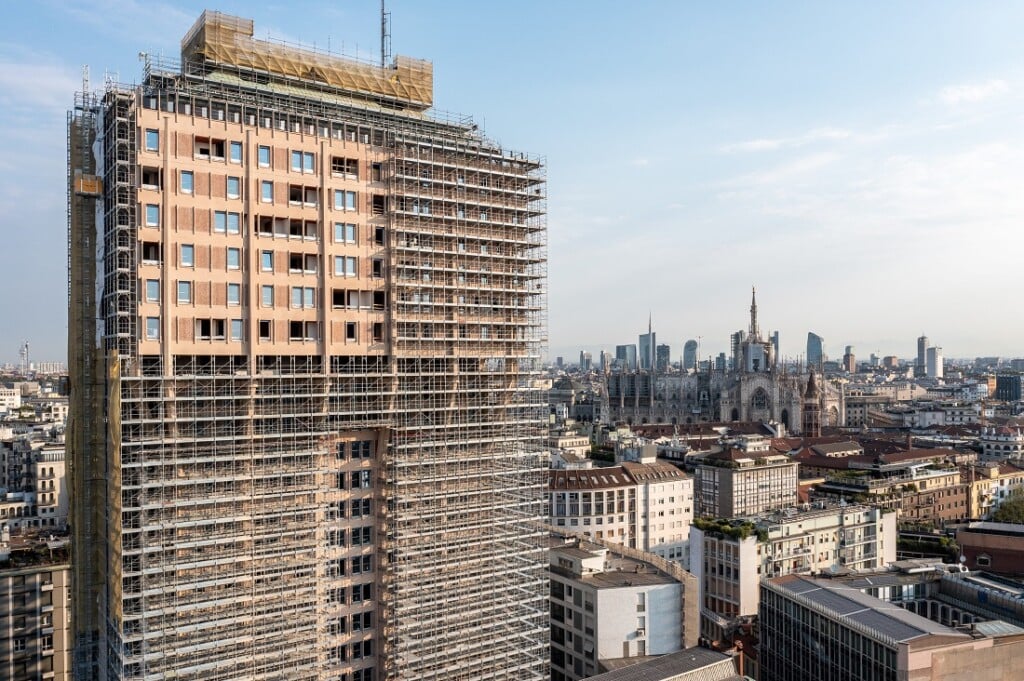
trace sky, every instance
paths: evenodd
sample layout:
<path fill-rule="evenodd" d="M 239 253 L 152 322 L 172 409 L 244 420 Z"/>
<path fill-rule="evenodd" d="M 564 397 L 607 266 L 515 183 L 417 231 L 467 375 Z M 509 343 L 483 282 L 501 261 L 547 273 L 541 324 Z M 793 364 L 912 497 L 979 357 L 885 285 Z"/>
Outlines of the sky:
<path fill-rule="evenodd" d="M 700 337 L 702 357 L 727 350 L 729 333 L 747 326 L 751 286 L 757 287 L 761 331 L 780 331 L 782 356 L 796 358 L 804 352 L 807 331 L 819 333 L 833 358 L 853 344 L 856 354 L 914 356 L 922 332 L 949 357 L 1024 356 L 1024 316 L 1017 307 L 1024 294 L 1024 48 L 1020 40 L 1024 3 L 903 2 L 807 3 L 545 1 L 477 2 L 390 0 L 392 52 L 433 61 L 437 108 L 473 116 L 489 136 L 509 148 L 546 157 L 548 185 L 550 355 L 568 359 L 637 341 L 651 314 L 658 337 L 679 358 L 684 340 Z M 141 78 L 140 52 L 176 56 L 181 39 L 205 5 L 157 0 L 36 1 L 9 5 L 0 29 L 0 236 L 0 361 L 16 361 L 19 344 L 28 339 L 33 361 L 66 359 L 66 112 L 89 64 L 91 88 Z M 255 19 L 256 34 L 367 58 L 379 57 L 379 4 L 372 0 L 326 2 L 222 3 L 215 9 Z"/>

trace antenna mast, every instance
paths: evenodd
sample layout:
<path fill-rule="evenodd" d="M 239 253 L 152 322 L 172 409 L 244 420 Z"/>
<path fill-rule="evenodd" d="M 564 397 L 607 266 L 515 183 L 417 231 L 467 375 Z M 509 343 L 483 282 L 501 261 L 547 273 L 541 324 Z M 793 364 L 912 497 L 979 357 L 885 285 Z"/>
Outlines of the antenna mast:
<path fill-rule="evenodd" d="M 385 0 L 381 0 L 381 69 L 386 68 L 391 59 L 391 37 L 389 23 L 390 25 L 390 12 L 386 12 Z"/>

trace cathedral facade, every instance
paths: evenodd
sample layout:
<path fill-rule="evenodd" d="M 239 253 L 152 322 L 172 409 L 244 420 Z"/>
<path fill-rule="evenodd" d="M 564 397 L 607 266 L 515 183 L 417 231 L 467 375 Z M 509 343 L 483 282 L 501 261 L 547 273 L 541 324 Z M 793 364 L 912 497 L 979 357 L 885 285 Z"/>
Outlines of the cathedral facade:
<path fill-rule="evenodd" d="M 758 422 L 782 424 L 789 433 L 804 434 L 805 400 L 812 400 L 816 406 L 822 428 L 844 424 L 844 403 L 842 390 L 826 381 L 819 381 L 808 390 L 811 374 L 799 368 L 789 371 L 778 365 L 777 340 L 763 338 L 758 326 L 756 292 L 752 297 L 749 329 L 732 335 L 732 366 L 722 371 L 710 370 L 696 373 L 659 373 L 655 371 L 627 371 L 605 375 L 610 422 L 633 424 L 649 423 L 684 424 L 706 422 Z"/>

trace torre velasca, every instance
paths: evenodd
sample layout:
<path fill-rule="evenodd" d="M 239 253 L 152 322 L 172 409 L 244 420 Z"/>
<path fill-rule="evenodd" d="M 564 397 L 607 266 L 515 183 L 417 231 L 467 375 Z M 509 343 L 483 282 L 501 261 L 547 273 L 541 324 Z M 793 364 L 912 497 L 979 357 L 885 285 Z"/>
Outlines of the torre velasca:
<path fill-rule="evenodd" d="M 544 679 L 548 671 L 548 623 L 544 511 L 546 402 L 536 380 L 545 332 L 546 240 L 544 171 L 540 159 L 503 149 L 482 135 L 470 120 L 433 113 L 432 64 L 403 57 L 371 64 L 254 39 L 252 21 L 207 11 L 183 38 L 180 63 L 146 57 L 140 84 L 77 94 L 68 122 L 71 414 L 68 440 L 73 496 L 75 670 L 77 679 L 314 680 Z"/>

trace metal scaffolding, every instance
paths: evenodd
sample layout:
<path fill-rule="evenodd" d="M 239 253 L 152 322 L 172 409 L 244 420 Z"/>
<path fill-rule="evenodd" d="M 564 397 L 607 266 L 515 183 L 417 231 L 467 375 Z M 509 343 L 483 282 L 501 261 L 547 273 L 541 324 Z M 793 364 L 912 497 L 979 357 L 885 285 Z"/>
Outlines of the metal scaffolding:
<path fill-rule="evenodd" d="M 545 180 L 542 160 L 502 150 L 465 118 L 424 111 L 432 99 L 430 64 L 401 58 L 387 69 L 252 40 L 252 22 L 207 12 L 184 40 L 182 64 L 148 58 L 141 86 L 113 86 L 89 109 L 101 123 L 69 118 L 69 178 L 96 173 L 84 130 L 97 137 L 104 169 L 101 241 L 74 194 L 69 205 L 74 424 L 69 440 L 77 494 L 100 475 L 104 483 L 75 514 L 77 584 L 104 605 L 98 619 L 78 618 L 82 678 L 271 679 L 529 679 L 547 679 L 547 590 L 544 515 L 546 401 L 537 381 L 546 324 Z M 211 345 L 209 354 L 195 354 L 192 322 L 168 304 L 156 353 L 142 336 L 139 292 L 141 273 L 138 120 L 159 115 L 169 133 L 200 120 L 245 132 L 263 129 L 310 138 L 324 150 L 341 149 L 380 171 L 359 180 L 372 199 L 361 218 L 376 235 L 374 256 L 383 264 L 353 296 L 336 296 L 326 275 L 318 276 L 315 311 L 301 314 L 320 328 L 299 353 L 289 341 L 257 343 L 252 311 L 242 348 Z M 279 211 L 255 203 L 243 218 L 239 243 L 252 252 L 291 222 Z M 333 342 L 351 319 L 369 320 L 384 330 L 356 354 L 339 354 Z M 307 230 L 302 222 L 298 252 L 320 260 L 314 271 L 326 272 L 327 219 L 322 216 Z M 104 311 L 98 331 L 73 315 L 82 308 Z M 91 366 L 103 368 L 91 393 L 83 385 Z"/>

